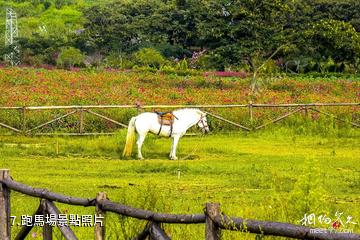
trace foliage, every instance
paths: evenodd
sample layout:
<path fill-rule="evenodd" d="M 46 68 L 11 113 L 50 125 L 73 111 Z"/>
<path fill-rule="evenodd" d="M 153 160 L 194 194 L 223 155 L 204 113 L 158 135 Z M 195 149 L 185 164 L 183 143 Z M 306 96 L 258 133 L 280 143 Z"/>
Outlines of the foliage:
<path fill-rule="evenodd" d="M 142 66 L 146 66 L 155 68 L 159 68 L 161 65 L 165 63 L 165 59 L 161 54 L 161 53 L 156 50 L 152 48 L 142 48 L 134 54 L 134 58 L 137 63 Z"/>
<path fill-rule="evenodd" d="M 344 21 L 333 20 L 321 20 L 313 25 L 311 30 L 307 33 L 313 41 L 313 46 L 319 46 L 317 50 L 319 57 L 327 57 L 333 59 L 333 63 L 330 65 L 335 65 L 335 61 L 337 62 L 342 61 L 346 61 L 353 62 L 360 57 L 360 35 L 354 28 L 350 23 L 342 22 Z"/>
<path fill-rule="evenodd" d="M 84 56 L 79 49 L 76 49 L 72 47 L 69 47 L 61 49 L 61 52 L 60 52 L 56 62 L 58 66 L 66 68 L 70 68 L 75 66 L 79 66 L 83 64 L 85 58 Z"/>
<path fill-rule="evenodd" d="M 106 66 L 109 67 L 123 69 L 129 69 L 133 68 L 135 64 L 131 58 L 132 57 L 121 54 L 117 53 L 112 53 L 106 57 L 105 62 Z"/>
<path fill-rule="evenodd" d="M 132 67 L 130 56 L 142 48 L 155 48 L 166 58 L 171 60 L 187 58 L 189 62 L 193 53 L 206 50 L 206 54 L 196 67 L 213 70 L 239 69 L 254 72 L 259 59 L 266 59 L 277 49 L 284 44 L 288 45 L 273 59 L 277 65 L 268 70 L 302 73 L 302 72 L 358 72 L 360 63 L 359 51 L 360 11 L 360 3 L 355 0 L 332 1 L 316 0 L 295 1 L 291 0 L 238 1 L 218 0 L 187 1 L 171 0 L 88 1 L 74 0 L 61 1 L 55 0 L 40 1 L 36 0 L 8 1 L 0 0 L 0 7 L 11 6 L 18 14 L 23 48 L 28 49 L 24 61 L 29 64 L 39 64 L 39 62 L 56 65 L 53 54 L 61 47 L 72 46 L 91 56 L 98 54 L 105 57 L 122 54 L 121 60 L 127 64 L 110 64 L 111 66 Z M 0 23 L 0 41 L 4 41 L 4 23 Z M 5 12 L 0 12 L 0 17 L 4 19 Z M 106 66 L 110 62 L 101 62 Z M 43 51 L 39 52 L 38 44 Z"/>
<path fill-rule="evenodd" d="M 163 56 L 167 58 L 174 59 L 182 59 L 187 58 L 192 56 L 191 51 L 188 50 L 183 48 L 182 46 L 178 45 L 164 44 L 160 44 L 162 45 L 157 45 L 155 48 L 159 51 L 160 51 Z"/>
<path fill-rule="evenodd" d="M 19 43 L 21 46 L 22 61 L 24 64 L 35 65 L 39 65 L 40 63 L 45 64 L 50 64 L 55 65 L 60 50 L 66 43 L 63 38 L 47 37 L 43 36 L 39 34 L 35 33 L 29 38 L 20 38 Z M 42 59 L 40 62 L 34 63 L 34 59 Z"/>

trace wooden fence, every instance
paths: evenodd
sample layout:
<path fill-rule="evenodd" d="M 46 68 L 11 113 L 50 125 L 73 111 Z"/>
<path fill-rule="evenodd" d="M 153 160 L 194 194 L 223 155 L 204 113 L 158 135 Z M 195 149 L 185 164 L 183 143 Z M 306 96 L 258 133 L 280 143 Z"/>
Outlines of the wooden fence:
<path fill-rule="evenodd" d="M 221 105 L 148 105 L 144 106 L 136 105 L 95 105 L 73 106 L 47 106 L 13 107 L 0 107 L 0 110 L 11 110 L 20 112 L 21 127 L 15 127 L 3 122 L 0 119 L 0 127 L 6 128 L 14 133 L 26 135 L 51 135 L 54 133 L 43 133 L 35 132 L 49 125 L 55 123 L 72 115 L 78 114 L 78 130 L 74 133 L 61 133 L 61 135 L 90 135 L 111 134 L 113 133 L 84 132 L 84 120 L 86 113 L 111 123 L 119 127 L 127 127 L 127 123 L 122 123 L 117 120 L 96 112 L 96 110 L 103 109 L 135 109 L 139 110 L 154 109 L 167 109 L 190 108 L 198 108 L 207 112 L 209 116 L 246 131 L 252 131 L 261 129 L 271 124 L 281 121 L 294 114 L 301 112 L 305 112 L 306 114 L 311 111 L 333 118 L 338 121 L 347 123 L 354 127 L 360 127 L 360 123 L 355 122 L 342 119 L 332 114 L 319 109 L 323 107 L 359 107 L 360 103 L 319 103 L 297 104 L 255 104 L 251 103 L 245 104 Z M 222 108 L 234 109 L 239 108 L 245 109 L 248 113 L 250 123 L 254 121 L 253 109 L 278 108 L 285 108 L 289 109 L 287 113 L 281 116 L 269 120 L 258 126 L 247 126 L 230 120 L 211 111 L 212 110 Z M 27 116 L 29 112 L 36 110 L 64 110 L 68 111 L 67 113 L 40 124 L 34 127 L 29 128 Z"/>
<path fill-rule="evenodd" d="M 279 236 L 298 239 L 329 240 L 360 240 L 360 235 L 352 233 L 344 233 L 317 231 L 308 227 L 286 223 L 254 220 L 227 216 L 221 213 L 220 204 L 216 203 L 205 203 L 204 213 L 194 214 L 176 214 L 158 213 L 146 210 L 138 209 L 108 200 L 105 193 L 98 193 L 95 198 L 79 198 L 51 192 L 45 189 L 34 188 L 15 181 L 11 179 L 9 170 L 4 169 L 0 169 L 0 240 L 9 240 L 11 236 L 10 201 L 10 191 L 13 190 L 23 194 L 41 199 L 38 209 L 34 212 L 33 216 L 50 214 L 54 215 L 58 219 L 60 212 L 54 202 L 58 202 L 73 205 L 88 207 L 90 206 L 95 207 L 95 213 L 98 218 L 103 220 L 94 224 L 94 239 L 99 240 L 105 239 L 105 222 L 106 212 L 111 212 L 133 218 L 144 220 L 148 222 L 144 230 L 132 239 L 135 240 L 140 240 L 148 238 L 152 240 L 166 240 L 171 239 L 161 226 L 164 224 L 205 224 L 205 231 L 204 238 L 207 240 L 217 240 L 221 239 L 221 231 L 225 230 L 238 231 L 263 235 Z M 78 239 L 72 230 L 67 224 L 51 226 L 47 221 L 43 226 L 43 239 L 48 240 L 52 238 L 53 227 L 58 227 L 65 239 Z M 24 239 L 30 232 L 33 226 L 30 224 L 26 226 L 22 226 L 21 230 L 16 235 L 15 239 Z"/>

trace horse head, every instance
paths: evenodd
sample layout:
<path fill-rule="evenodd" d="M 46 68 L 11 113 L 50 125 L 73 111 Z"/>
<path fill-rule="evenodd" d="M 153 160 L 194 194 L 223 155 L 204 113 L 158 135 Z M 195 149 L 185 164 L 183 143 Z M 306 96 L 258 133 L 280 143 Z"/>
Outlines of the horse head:
<path fill-rule="evenodd" d="M 210 131 L 207 120 L 206 113 L 199 110 L 198 112 L 199 116 L 199 119 L 197 123 L 198 127 L 201 129 L 204 134 L 206 134 L 210 132 Z"/>

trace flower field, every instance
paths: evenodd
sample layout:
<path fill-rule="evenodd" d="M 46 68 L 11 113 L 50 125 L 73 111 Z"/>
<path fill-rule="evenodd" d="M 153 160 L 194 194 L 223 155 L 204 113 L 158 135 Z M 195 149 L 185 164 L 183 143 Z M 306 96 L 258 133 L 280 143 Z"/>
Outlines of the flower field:
<path fill-rule="evenodd" d="M 327 78 L 305 78 L 273 77 L 262 81 L 260 92 L 255 95 L 251 93 L 249 86 L 250 79 L 243 74 L 225 73 L 200 73 L 190 76 L 180 76 L 173 74 L 156 73 L 141 71 L 125 71 L 109 70 L 97 71 L 75 69 L 71 71 L 54 69 L 50 70 L 29 68 L 0 68 L 0 106 L 85 105 L 112 105 L 117 104 L 121 105 L 138 103 L 143 105 L 160 104 L 245 104 L 251 101 L 255 103 L 270 103 L 274 104 L 287 103 L 336 102 L 359 102 L 360 94 L 360 83 L 357 79 Z M 254 120 L 252 124 L 261 124 L 266 119 L 270 119 L 285 113 L 288 109 L 255 109 L 254 114 Z M 220 114 L 225 114 L 228 119 L 241 122 L 249 125 L 249 116 L 245 109 L 223 109 L 216 112 Z M 34 112 L 28 114 L 28 126 L 32 127 L 54 116 L 60 115 L 65 112 Z M 326 110 L 357 122 L 359 116 L 357 107 L 347 107 L 345 108 L 330 108 Z M 120 113 L 112 110 L 108 110 L 101 112 L 125 123 L 130 117 L 137 112 L 132 110 L 125 110 Z M 2 111 L 0 119 L 13 126 L 19 127 L 20 123 L 19 119 L 14 119 L 14 113 Z M 110 127 L 91 118 L 86 125 L 88 131 L 95 128 L 102 129 Z M 310 117 L 314 120 L 319 120 L 319 114 L 312 112 Z M 213 128 L 220 127 L 220 123 L 212 120 L 211 124 Z"/>
<path fill-rule="evenodd" d="M 110 104 L 133 104 L 137 102 L 144 104 L 218 104 L 247 103 L 250 99 L 257 103 L 298 103 L 321 102 L 355 102 L 360 100 L 360 82 L 339 79 L 328 81 L 324 80 L 298 81 L 287 78 L 271 80 L 256 97 L 251 97 L 248 85 L 249 80 L 238 78 L 225 78 L 207 74 L 196 76 L 180 76 L 146 72 L 102 71 L 94 72 L 82 71 L 51 70 L 27 68 L 0 68 L 0 105 L 7 106 L 52 105 Z"/>

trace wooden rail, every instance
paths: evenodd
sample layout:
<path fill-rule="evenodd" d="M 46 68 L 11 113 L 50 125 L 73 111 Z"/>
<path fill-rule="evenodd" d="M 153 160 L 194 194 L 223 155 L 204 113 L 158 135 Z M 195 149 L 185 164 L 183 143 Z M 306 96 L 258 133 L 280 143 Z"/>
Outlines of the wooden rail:
<path fill-rule="evenodd" d="M 132 239 L 139 240 L 148 238 L 156 240 L 168 240 L 170 238 L 160 225 L 163 224 L 206 224 L 205 235 L 205 240 L 217 240 L 221 239 L 221 230 L 228 230 L 245 232 L 264 235 L 281 236 L 290 238 L 301 239 L 328 240 L 360 240 L 360 235 L 352 233 L 333 233 L 324 232 L 320 233 L 314 232 L 311 228 L 303 226 L 286 223 L 253 220 L 227 216 L 221 213 L 220 204 L 216 203 L 206 203 L 204 213 L 196 214 L 178 214 L 156 213 L 148 210 L 138 209 L 108 200 L 105 193 L 99 193 L 96 198 L 79 198 L 51 192 L 45 189 L 34 188 L 15 181 L 10 178 L 9 170 L 4 169 L 0 169 L 0 240 L 9 240 L 11 235 L 10 226 L 10 191 L 13 190 L 29 196 L 41 198 L 42 200 L 35 214 L 53 214 L 58 217 L 60 213 L 54 202 L 59 202 L 72 205 L 89 206 L 96 206 L 96 214 L 104 217 L 108 211 L 120 214 L 124 216 L 140 219 L 149 221 L 145 229 Z M 95 224 L 94 237 L 97 240 L 101 240 L 105 239 L 105 225 L 103 221 L 103 224 Z M 69 226 L 58 226 L 65 239 L 77 239 L 73 231 Z M 32 226 L 23 226 L 15 239 L 24 239 L 31 230 Z M 43 227 L 43 235 L 44 239 L 52 239 L 52 226 L 45 224 Z"/>
<path fill-rule="evenodd" d="M 142 106 L 138 105 L 81 105 L 59 106 L 36 106 L 14 107 L 0 106 L 0 109 L 5 109 L 20 110 L 25 108 L 27 110 L 37 110 L 70 109 L 91 109 L 122 108 L 142 108 L 146 109 L 151 108 L 149 109 L 156 108 L 215 108 L 237 108 L 242 107 L 247 108 L 250 104 L 231 104 L 223 105 L 217 104 L 219 105 L 146 105 Z M 258 104 L 252 103 L 252 107 L 312 107 L 335 106 L 360 106 L 360 103 L 303 103 L 297 104 L 293 103 L 289 104 Z"/>
<path fill-rule="evenodd" d="M 56 133 L 60 135 L 91 135 L 112 134 L 108 133 L 85 132 L 84 129 L 85 124 L 84 123 L 85 115 L 88 114 L 99 118 L 120 127 L 126 128 L 127 124 L 119 122 L 119 121 L 94 111 L 94 110 L 105 109 L 145 109 L 162 109 L 197 108 L 205 110 L 209 116 L 246 131 L 252 131 L 261 129 L 270 124 L 278 122 L 288 117 L 293 114 L 303 111 L 307 113 L 309 111 L 313 111 L 328 117 L 333 117 L 335 120 L 348 123 L 354 127 L 360 127 L 360 123 L 357 123 L 342 119 L 330 113 L 316 109 L 323 107 L 359 107 L 360 103 L 321 103 L 287 104 L 255 104 L 251 102 L 247 104 L 217 105 L 147 105 L 143 106 L 137 105 L 84 105 L 62 106 L 35 106 L 13 107 L 0 107 L 0 110 L 15 110 L 20 111 L 21 127 L 17 128 L 9 125 L 0 121 L 0 126 L 18 134 L 31 135 L 54 135 L 54 133 L 46 133 L 36 132 L 36 130 L 40 130 L 44 127 L 75 114 L 79 112 L 78 123 L 79 127 L 77 133 Z M 226 108 L 232 109 L 237 108 L 242 108 L 248 111 L 250 123 L 253 123 L 254 118 L 253 113 L 254 108 L 281 108 L 294 109 L 287 113 L 259 126 L 244 126 L 244 125 L 230 120 L 213 112 L 209 112 L 209 109 L 223 109 Z M 34 127 L 28 129 L 27 122 L 28 111 L 34 111 L 35 110 L 67 110 L 68 112 L 45 122 Z"/>

